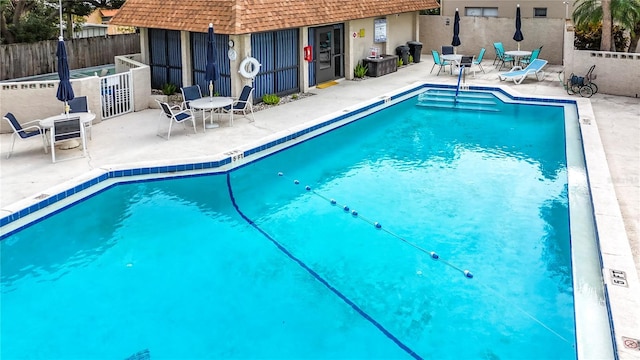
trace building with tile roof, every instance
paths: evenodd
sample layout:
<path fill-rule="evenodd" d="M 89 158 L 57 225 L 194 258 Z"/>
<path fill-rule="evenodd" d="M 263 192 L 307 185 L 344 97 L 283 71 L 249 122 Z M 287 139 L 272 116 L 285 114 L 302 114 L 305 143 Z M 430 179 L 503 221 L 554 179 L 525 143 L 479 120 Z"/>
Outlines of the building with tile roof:
<path fill-rule="evenodd" d="M 168 82 L 181 86 L 198 84 L 206 88 L 204 77 L 206 36 L 209 24 L 213 24 L 216 34 L 217 63 L 222 78 L 215 83 L 215 92 L 222 95 L 238 95 L 244 84 L 251 84 L 255 87 L 254 98 L 259 99 L 266 94 L 285 94 L 305 91 L 318 84 L 342 78 L 352 79 L 355 66 L 370 55 L 372 48 L 377 48 L 381 54 L 394 54 L 397 47 L 419 38 L 419 10 L 439 8 L 437 0 L 305 0 L 285 1 L 263 0 L 128 0 L 112 19 L 110 24 L 138 27 L 141 34 L 142 60 L 151 66 L 152 87 L 157 88 Z M 238 72 L 247 62 L 247 58 L 256 59 L 260 66 L 256 77 L 244 77 Z"/>

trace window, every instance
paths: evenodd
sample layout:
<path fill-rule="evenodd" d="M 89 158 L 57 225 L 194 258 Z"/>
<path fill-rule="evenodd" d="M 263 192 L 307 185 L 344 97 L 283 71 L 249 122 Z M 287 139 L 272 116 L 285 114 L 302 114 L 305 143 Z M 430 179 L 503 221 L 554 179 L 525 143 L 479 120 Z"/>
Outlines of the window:
<path fill-rule="evenodd" d="M 547 17 L 547 8 L 534 8 L 534 17 Z"/>
<path fill-rule="evenodd" d="M 465 16 L 476 16 L 493 17 L 497 17 L 498 15 L 498 8 L 496 7 L 465 7 Z"/>

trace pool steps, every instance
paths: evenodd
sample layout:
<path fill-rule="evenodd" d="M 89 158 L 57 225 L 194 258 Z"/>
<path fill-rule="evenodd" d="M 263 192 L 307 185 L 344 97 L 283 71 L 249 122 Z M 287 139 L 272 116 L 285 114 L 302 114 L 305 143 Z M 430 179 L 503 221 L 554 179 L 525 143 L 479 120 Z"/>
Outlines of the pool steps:
<path fill-rule="evenodd" d="M 417 101 L 418 106 L 433 108 L 441 108 L 467 110 L 482 111 L 491 111 L 496 112 L 500 111 L 496 98 L 491 94 L 487 93 L 462 91 L 456 94 L 455 90 L 428 90 L 423 93 L 419 94 Z"/>

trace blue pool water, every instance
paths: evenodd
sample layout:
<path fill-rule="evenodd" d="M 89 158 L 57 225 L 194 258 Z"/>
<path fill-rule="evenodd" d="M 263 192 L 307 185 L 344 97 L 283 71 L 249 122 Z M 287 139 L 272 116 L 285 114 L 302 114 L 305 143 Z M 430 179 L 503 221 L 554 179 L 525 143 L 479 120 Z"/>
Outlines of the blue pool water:
<path fill-rule="evenodd" d="M 563 107 L 499 104 L 498 111 L 472 112 L 420 107 L 414 98 L 225 174 L 123 184 L 112 187 L 1 241 L 2 299 L 2 358 L 123 358 L 147 349 L 152 358 L 285 358 L 572 359 L 576 358 L 568 206 L 564 113 Z M 464 277 L 462 270 L 471 271 L 473 278 Z M 441 259 L 433 260 L 429 253 L 436 252 Z"/>

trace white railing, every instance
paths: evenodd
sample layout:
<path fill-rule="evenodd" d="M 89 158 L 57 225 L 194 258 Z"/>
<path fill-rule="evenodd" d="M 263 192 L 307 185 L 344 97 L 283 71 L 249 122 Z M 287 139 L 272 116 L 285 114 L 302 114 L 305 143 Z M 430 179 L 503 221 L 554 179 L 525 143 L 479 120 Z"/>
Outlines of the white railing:
<path fill-rule="evenodd" d="M 102 119 L 106 119 L 128 113 L 133 111 L 133 84 L 131 72 L 126 72 L 107 76 L 101 78 L 101 97 Z"/>

